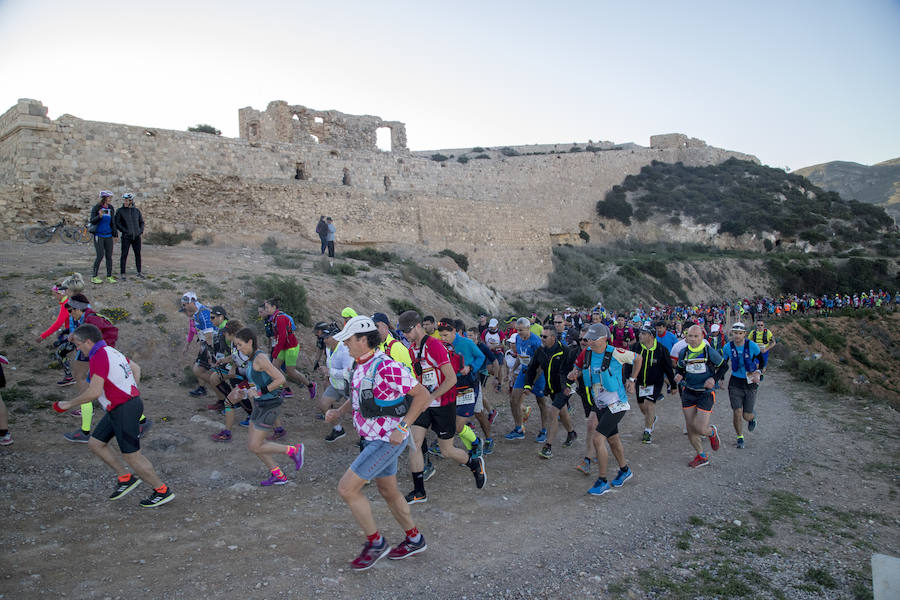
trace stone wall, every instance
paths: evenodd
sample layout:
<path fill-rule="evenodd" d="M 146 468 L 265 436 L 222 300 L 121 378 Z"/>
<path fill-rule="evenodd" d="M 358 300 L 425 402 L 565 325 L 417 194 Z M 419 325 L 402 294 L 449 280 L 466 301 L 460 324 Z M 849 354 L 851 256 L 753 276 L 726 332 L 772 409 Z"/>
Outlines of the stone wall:
<path fill-rule="evenodd" d="M 258 125 L 254 139 L 234 139 L 205 134 L 86 121 L 67 115 L 51 122 L 39 101 L 22 101 L 0 118 L 0 239 L 17 238 L 28 223 L 65 216 L 74 222 L 85 219 L 100 190 L 133 191 L 150 230 L 193 231 L 230 243 L 258 243 L 273 233 L 317 243 L 314 228 L 320 214 L 333 215 L 338 226 L 338 247 L 348 244 L 411 245 L 430 253 L 448 248 L 469 256 L 470 275 L 501 290 L 515 291 L 543 286 L 552 267 L 550 250 L 555 243 L 572 242 L 583 229 L 595 243 L 612 234 L 593 226 L 597 219 L 594 207 L 609 189 L 653 160 L 699 165 L 721 162 L 732 156 L 753 160 L 750 156 L 710 147 L 669 147 L 506 157 L 496 152 L 487 160 L 437 162 L 405 152 L 405 132 L 399 152 L 373 151 L 374 140 L 360 134 L 383 120 L 362 116 L 333 135 L 344 145 L 298 140 L 302 128 L 315 126 L 316 110 L 286 126 L 279 114 L 302 108 L 273 102 L 264 113 L 241 108 L 242 137 L 255 118 Z"/>

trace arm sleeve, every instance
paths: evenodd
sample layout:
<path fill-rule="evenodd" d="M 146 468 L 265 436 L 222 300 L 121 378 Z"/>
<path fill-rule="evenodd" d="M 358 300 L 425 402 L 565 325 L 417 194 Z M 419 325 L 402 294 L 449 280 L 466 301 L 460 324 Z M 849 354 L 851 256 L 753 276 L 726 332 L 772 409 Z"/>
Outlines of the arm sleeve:
<path fill-rule="evenodd" d="M 59 313 L 54 323 L 46 330 L 40 334 L 40 339 L 45 339 L 63 327 L 66 323 L 68 319 L 68 313 L 63 304 L 61 304 Z"/>

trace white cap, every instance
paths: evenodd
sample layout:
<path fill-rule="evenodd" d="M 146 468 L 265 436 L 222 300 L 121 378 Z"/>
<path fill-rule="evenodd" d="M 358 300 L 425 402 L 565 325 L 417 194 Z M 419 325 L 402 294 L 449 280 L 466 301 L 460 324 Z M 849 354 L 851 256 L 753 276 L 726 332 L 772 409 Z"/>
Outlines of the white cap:
<path fill-rule="evenodd" d="M 742 322 L 735 322 L 732 326 L 732 331 L 746 331 L 746 327 L 744 323 Z"/>
<path fill-rule="evenodd" d="M 194 292 L 188 291 L 183 294 L 182 298 L 182 302 L 196 301 L 197 300 L 197 296 Z"/>
<path fill-rule="evenodd" d="M 499 324 L 498 320 L 495 318 L 491 318 L 488 324 L 489 327 L 497 327 Z"/>
<path fill-rule="evenodd" d="M 718 324 L 713 324 L 711 327 L 711 332 L 716 332 L 720 331 L 720 325 Z"/>
<path fill-rule="evenodd" d="M 339 333 L 334 334 L 333 338 L 337 341 L 341 342 L 356 334 L 372 332 L 377 330 L 375 323 L 369 316 L 360 315 L 350 319 Z"/>

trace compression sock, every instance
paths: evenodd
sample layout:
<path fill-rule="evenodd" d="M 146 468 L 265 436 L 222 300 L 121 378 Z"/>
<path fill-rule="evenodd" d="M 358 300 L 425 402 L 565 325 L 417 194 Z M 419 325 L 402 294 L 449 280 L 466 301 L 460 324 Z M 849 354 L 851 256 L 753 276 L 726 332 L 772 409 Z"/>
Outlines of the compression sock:
<path fill-rule="evenodd" d="M 422 537 L 420 533 L 416 527 L 414 527 L 406 531 L 407 540 L 413 543 L 421 543 Z"/>
<path fill-rule="evenodd" d="M 467 451 L 471 450 L 472 444 L 477 438 L 477 437 L 473 430 L 468 426 L 470 425 L 465 425 L 462 429 L 458 435 L 465 447 Z"/>
<path fill-rule="evenodd" d="M 141 424 L 145 424 L 147 419 L 147 417 L 143 414 L 142 414 L 139 420 L 140 425 Z"/>
<path fill-rule="evenodd" d="M 412 475 L 414 486 L 414 491 L 421 493 L 425 493 L 424 482 L 424 472 L 413 472 Z"/>
<path fill-rule="evenodd" d="M 279 479 L 285 479 L 285 476 L 280 468 L 276 466 L 276 467 L 271 470 L 272 475 Z"/>
<path fill-rule="evenodd" d="M 157 493 L 163 494 L 167 493 L 168 489 L 167 485 L 163 483 L 163 485 L 157 488 L 154 488 L 154 491 L 159 492 Z"/>
<path fill-rule="evenodd" d="M 86 435 L 90 432 L 92 423 L 93 407 L 93 403 L 85 403 L 80 406 L 82 419 L 82 430 Z"/>
<path fill-rule="evenodd" d="M 117 476 L 118 481 L 121 483 L 126 483 L 131 480 L 132 476 L 133 475 L 129 473 L 128 475 L 124 476 Z"/>
<path fill-rule="evenodd" d="M 377 531 L 370 535 L 366 536 L 369 543 L 373 546 L 379 547 L 384 544 L 384 539 L 381 535 L 379 531 Z"/>
<path fill-rule="evenodd" d="M 297 454 L 299 450 L 297 446 L 287 446 L 286 453 L 287 455 L 292 457 L 296 454 Z"/>

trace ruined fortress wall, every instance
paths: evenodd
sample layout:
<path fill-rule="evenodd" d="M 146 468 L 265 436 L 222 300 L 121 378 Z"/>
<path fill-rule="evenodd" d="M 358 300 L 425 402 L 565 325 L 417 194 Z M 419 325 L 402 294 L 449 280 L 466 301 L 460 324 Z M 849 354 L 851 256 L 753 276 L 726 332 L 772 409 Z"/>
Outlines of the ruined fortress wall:
<path fill-rule="evenodd" d="M 499 289 L 514 291 L 543 286 L 550 269 L 553 243 L 572 239 L 583 228 L 598 236 L 589 226 L 595 219 L 594 205 L 611 187 L 653 160 L 699 165 L 720 162 L 731 156 L 754 158 L 709 147 L 680 147 L 495 158 L 483 160 L 437 162 L 411 155 L 321 144 L 254 141 L 186 132 L 86 121 L 66 115 L 50 122 L 41 103 L 23 100 L 0 118 L 0 238 L 20 237 L 23 226 L 64 215 L 73 223 L 85 219 L 100 190 L 133 191 L 147 223 L 147 230 L 194 231 L 232 242 L 258 243 L 273 233 L 318 242 L 313 229 L 320 213 L 335 217 L 339 244 L 407 244 L 427 247 L 431 253 L 446 248 L 468 255 L 471 275 Z M 295 179 L 300 166 L 305 179 Z"/>

